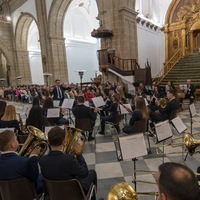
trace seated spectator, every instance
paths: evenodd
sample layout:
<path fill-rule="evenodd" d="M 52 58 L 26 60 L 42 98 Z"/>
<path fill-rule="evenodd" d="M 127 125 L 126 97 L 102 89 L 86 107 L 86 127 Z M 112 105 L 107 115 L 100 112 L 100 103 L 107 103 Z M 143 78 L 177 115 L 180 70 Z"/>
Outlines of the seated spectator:
<path fill-rule="evenodd" d="M 65 144 L 65 132 L 62 128 L 58 127 L 53 127 L 48 133 L 48 140 L 51 147 L 51 150 L 48 155 L 43 156 L 39 161 L 39 162 L 41 169 L 42 174 L 45 179 L 54 180 L 64 180 L 77 179 L 80 183 L 82 186 L 85 193 L 87 194 L 92 183 L 96 185 L 97 187 L 97 176 L 95 170 L 88 170 L 88 168 L 84 158 L 82 155 L 82 146 L 78 143 L 76 143 L 74 147 L 75 153 L 76 156 L 70 154 L 66 154 L 62 152 L 63 147 Z"/>
<path fill-rule="evenodd" d="M 188 79 L 186 83 L 186 87 L 184 91 L 186 95 L 185 98 L 190 100 L 190 104 L 193 103 L 194 99 L 195 86 L 192 84 L 190 79 Z"/>
<path fill-rule="evenodd" d="M 179 164 L 180 163 L 173 163 L 167 162 L 169 163 L 164 163 L 159 166 L 158 169 L 159 169 L 157 181 L 158 189 L 159 189 L 158 196 L 157 200 L 199 200 L 200 194 L 198 182 L 196 177 L 192 170 L 187 167 L 187 166 Z"/>
<path fill-rule="evenodd" d="M 19 133 L 17 134 L 22 134 L 22 132 L 20 128 L 19 123 L 16 117 L 16 110 L 15 106 L 11 105 L 7 105 L 5 109 L 5 113 L 4 114 L 0 120 L 0 128 L 15 128 L 15 132 Z"/>
<path fill-rule="evenodd" d="M 133 126 L 135 122 L 143 119 L 147 119 L 148 121 L 149 116 L 149 112 L 145 104 L 145 101 L 143 97 L 139 97 L 139 96 L 135 98 L 135 110 L 133 112 L 128 125 L 127 125 L 122 129 L 124 133 L 130 134 L 132 132 Z"/>
<path fill-rule="evenodd" d="M 29 180 L 34 186 L 38 193 L 42 193 L 42 183 L 39 179 L 39 173 L 37 157 L 38 156 L 40 152 L 40 148 L 39 147 L 35 147 L 32 151 L 29 158 L 24 157 L 20 157 L 16 152 L 18 150 L 19 146 L 15 133 L 9 130 L 4 130 L 0 135 L 0 153 L 1 151 L 0 158 L 0 180 L 10 180 L 14 179 L 25 178 Z"/>

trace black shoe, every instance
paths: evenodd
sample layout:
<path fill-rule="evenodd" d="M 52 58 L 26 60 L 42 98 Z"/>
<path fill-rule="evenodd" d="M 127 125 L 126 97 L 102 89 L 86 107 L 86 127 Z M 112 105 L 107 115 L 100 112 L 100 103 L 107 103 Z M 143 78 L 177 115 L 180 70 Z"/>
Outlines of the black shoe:
<path fill-rule="evenodd" d="M 103 135 L 105 135 L 105 133 L 101 131 L 99 131 L 98 134 Z"/>
<path fill-rule="evenodd" d="M 90 141 L 94 140 L 94 137 L 93 136 L 89 136 L 88 139 L 88 141 Z"/>

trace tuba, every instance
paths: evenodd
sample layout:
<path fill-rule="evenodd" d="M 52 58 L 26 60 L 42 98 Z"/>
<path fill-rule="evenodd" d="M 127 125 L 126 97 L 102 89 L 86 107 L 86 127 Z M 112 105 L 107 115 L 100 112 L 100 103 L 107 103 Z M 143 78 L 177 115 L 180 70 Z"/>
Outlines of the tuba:
<path fill-rule="evenodd" d="M 27 128 L 29 132 L 29 134 L 25 142 L 19 152 L 20 157 L 21 156 L 25 156 L 28 157 L 31 153 L 33 149 L 37 146 L 41 147 L 41 151 L 38 157 L 40 157 L 44 154 L 48 147 L 47 139 L 45 133 L 44 133 L 40 130 L 33 126 L 27 126 Z"/>
<path fill-rule="evenodd" d="M 154 195 L 156 200 L 156 196 L 158 195 L 158 192 L 143 192 L 137 193 L 130 184 L 129 184 L 125 182 L 118 182 L 120 183 L 116 183 L 114 186 L 113 185 L 109 191 L 107 198 L 109 200 L 138 200 L 138 195 L 136 194 L 147 195 Z"/>
<path fill-rule="evenodd" d="M 63 148 L 63 152 L 66 153 L 71 154 L 75 154 L 75 144 L 79 143 L 82 147 L 82 151 L 83 151 L 85 144 L 86 139 L 85 138 L 82 134 L 83 131 L 81 129 L 70 127 L 65 127 L 65 143 Z"/>
<path fill-rule="evenodd" d="M 184 137 L 184 143 L 189 153 L 191 154 L 198 153 L 195 151 L 196 147 L 200 146 L 200 140 L 194 139 L 194 138 L 191 134 L 187 133 L 186 133 Z"/>

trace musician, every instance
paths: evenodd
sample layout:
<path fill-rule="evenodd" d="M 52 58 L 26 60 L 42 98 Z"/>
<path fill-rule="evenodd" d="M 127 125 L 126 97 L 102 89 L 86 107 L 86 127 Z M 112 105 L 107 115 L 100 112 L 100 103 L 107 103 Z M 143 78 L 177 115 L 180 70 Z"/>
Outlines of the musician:
<path fill-rule="evenodd" d="M 37 158 L 40 152 L 40 148 L 39 147 L 35 147 L 32 151 L 29 158 L 25 157 L 20 157 L 17 153 L 19 146 L 16 135 L 13 131 L 8 130 L 4 130 L 0 135 L 0 152 L 1 150 L 0 159 L 0 180 L 9 180 L 22 178 L 26 178 L 34 185 L 37 190 L 38 194 L 42 192 L 42 182 L 38 179 L 39 177 L 39 172 Z"/>
<path fill-rule="evenodd" d="M 190 79 L 188 79 L 186 83 L 186 89 L 184 91 L 186 95 L 185 98 L 190 100 L 190 104 L 193 103 L 194 99 L 195 86 L 192 84 Z"/>
<path fill-rule="evenodd" d="M 114 93 L 116 94 L 113 94 L 111 98 L 112 98 L 112 102 L 109 107 L 104 109 L 104 111 L 108 112 L 109 114 L 106 116 L 101 116 L 101 132 L 100 130 L 99 134 L 104 135 L 105 133 L 105 123 L 106 121 L 110 122 L 114 122 L 117 115 L 118 115 L 118 111 L 119 103 L 120 95 L 118 93 Z"/>
<path fill-rule="evenodd" d="M 160 105 L 160 100 L 158 100 L 156 101 L 157 109 L 155 112 L 150 112 L 150 116 L 152 121 L 157 123 L 158 122 L 162 121 L 167 120 L 169 119 L 171 114 L 174 110 L 178 110 L 180 107 L 180 105 L 177 99 L 176 98 L 176 91 L 174 90 L 169 90 L 167 91 L 167 95 L 168 103 L 167 104 L 163 109 Z"/>
<path fill-rule="evenodd" d="M 15 130 L 18 134 L 22 134 L 22 132 L 20 128 L 19 123 L 16 117 L 16 109 L 14 105 L 7 105 L 5 109 L 5 113 L 4 114 L 0 120 L 0 128 L 14 128 Z"/>
<path fill-rule="evenodd" d="M 56 79 L 55 82 L 56 85 L 54 87 L 52 92 L 53 94 L 53 100 L 60 100 L 60 106 L 61 106 L 64 99 L 64 90 L 65 90 L 69 89 L 67 88 L 62 85 L 61 84 L 60 80 L 58 79 Z"/>
<path fill-rule="evenodd" d="M 200 195 L 198 182 L 196 177 L 192 170 L 187 167 L 187 166 L 176 163 L 169 162 L 161 164 L 158 168 L 159 170 L 158 172 L 157 183 L 159 191 L 157 200 L 199 200 L 199 195 Z"/>
<path fill-rule="evenodd" d="M 148 121 L 149 116 L 149 112 L 145 104 L 145 101 L 143 97 L 139 97 L 139 96 L 135 98 L 135 110 L 133 112 L 128 125 L 125 125 L 123 129 L 122 129 L 124 133 L 130 134 L 131 133 L 133 128 L 132 128 L 135 122 L 143 119 L 147 119 Z"/>
<path fill-rule="evenodd" d="M 94 112 L 88 107 L 84 105 L 85 100 L 84 97 L 85 96 L 78 96 L 77 99 L 77 106 L 75 106 L 72 110 L 74 116 L 76 116 L 74 117 L 79 119 L 82 118 L 89 118 L 91 121 L 92 127 L 94 127 L 97 116 L 98 108 L 94 108 Z M 88 141 L 94 140 L 94 137 L 92 135 L 93 131 L 90 131 L 89 134 Z"/>
<path fill-rule="evenodd" d="M 39 162 L 41 169 L 42 174 L 46 179 L 53 180 L 64 180 L 77 179 L 81 184 L 86 195 L 89 190 L 91 183 L 95 184 L 97 187 L 97 176 L 95 170 L 88 170 L 88 168 L 84 158 L 82 155 L 82 146 L 78 143 L 75 144 L 74 148 L 75 152 L 75 156 L 70 154 L 64 154 L 62 151 L 63 147 L 65 143 L 65 132 L 62 128 L 58 127 L 53 127 L 48 133 L 48 141 L 51 147 L 51 150 L 48 155 L 42 157 L 39 161 Z"/>

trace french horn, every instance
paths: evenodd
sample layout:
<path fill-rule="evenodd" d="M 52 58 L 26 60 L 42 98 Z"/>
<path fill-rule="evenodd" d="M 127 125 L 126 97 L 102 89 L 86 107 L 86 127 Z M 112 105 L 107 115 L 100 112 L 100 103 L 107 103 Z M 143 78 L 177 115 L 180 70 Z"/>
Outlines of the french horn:
<path fill-rule="evenodd" d="M 69 127 L 65 127 L 65 143 L 63 148 L 63 152 L 66 153 L 71 154 L 75 154 L 76 150 L 75 147 L 76 149 L 76 144 L 79 143 L 81 145 L 82 149 L 83 152 L 85 145 L 86 138 L 85 140 L 85 138 L 82 134 L 83 130 L 77 128 Z"/>
<path fill-rule="evenodd" d="M 28 157 L 36 146 L 38 146 L 41 148 L 40 155 L 39 153 L 38 157 L 41 157 L 46 151 L 48 147 L 47 139 L 45 133 L 44 133 L 40 130 L 33 126 L 27 126 L 27 127 L 29 134 L 25 142 L 21 148 L 18 155 Z"/>
<path fill-rule="evenodd" d="M 169 102 L 167 98 L 161 98 L 160 101 L 160 106 L 161 108 L 165 108 L 167 106 L 168 102 Z"/>

